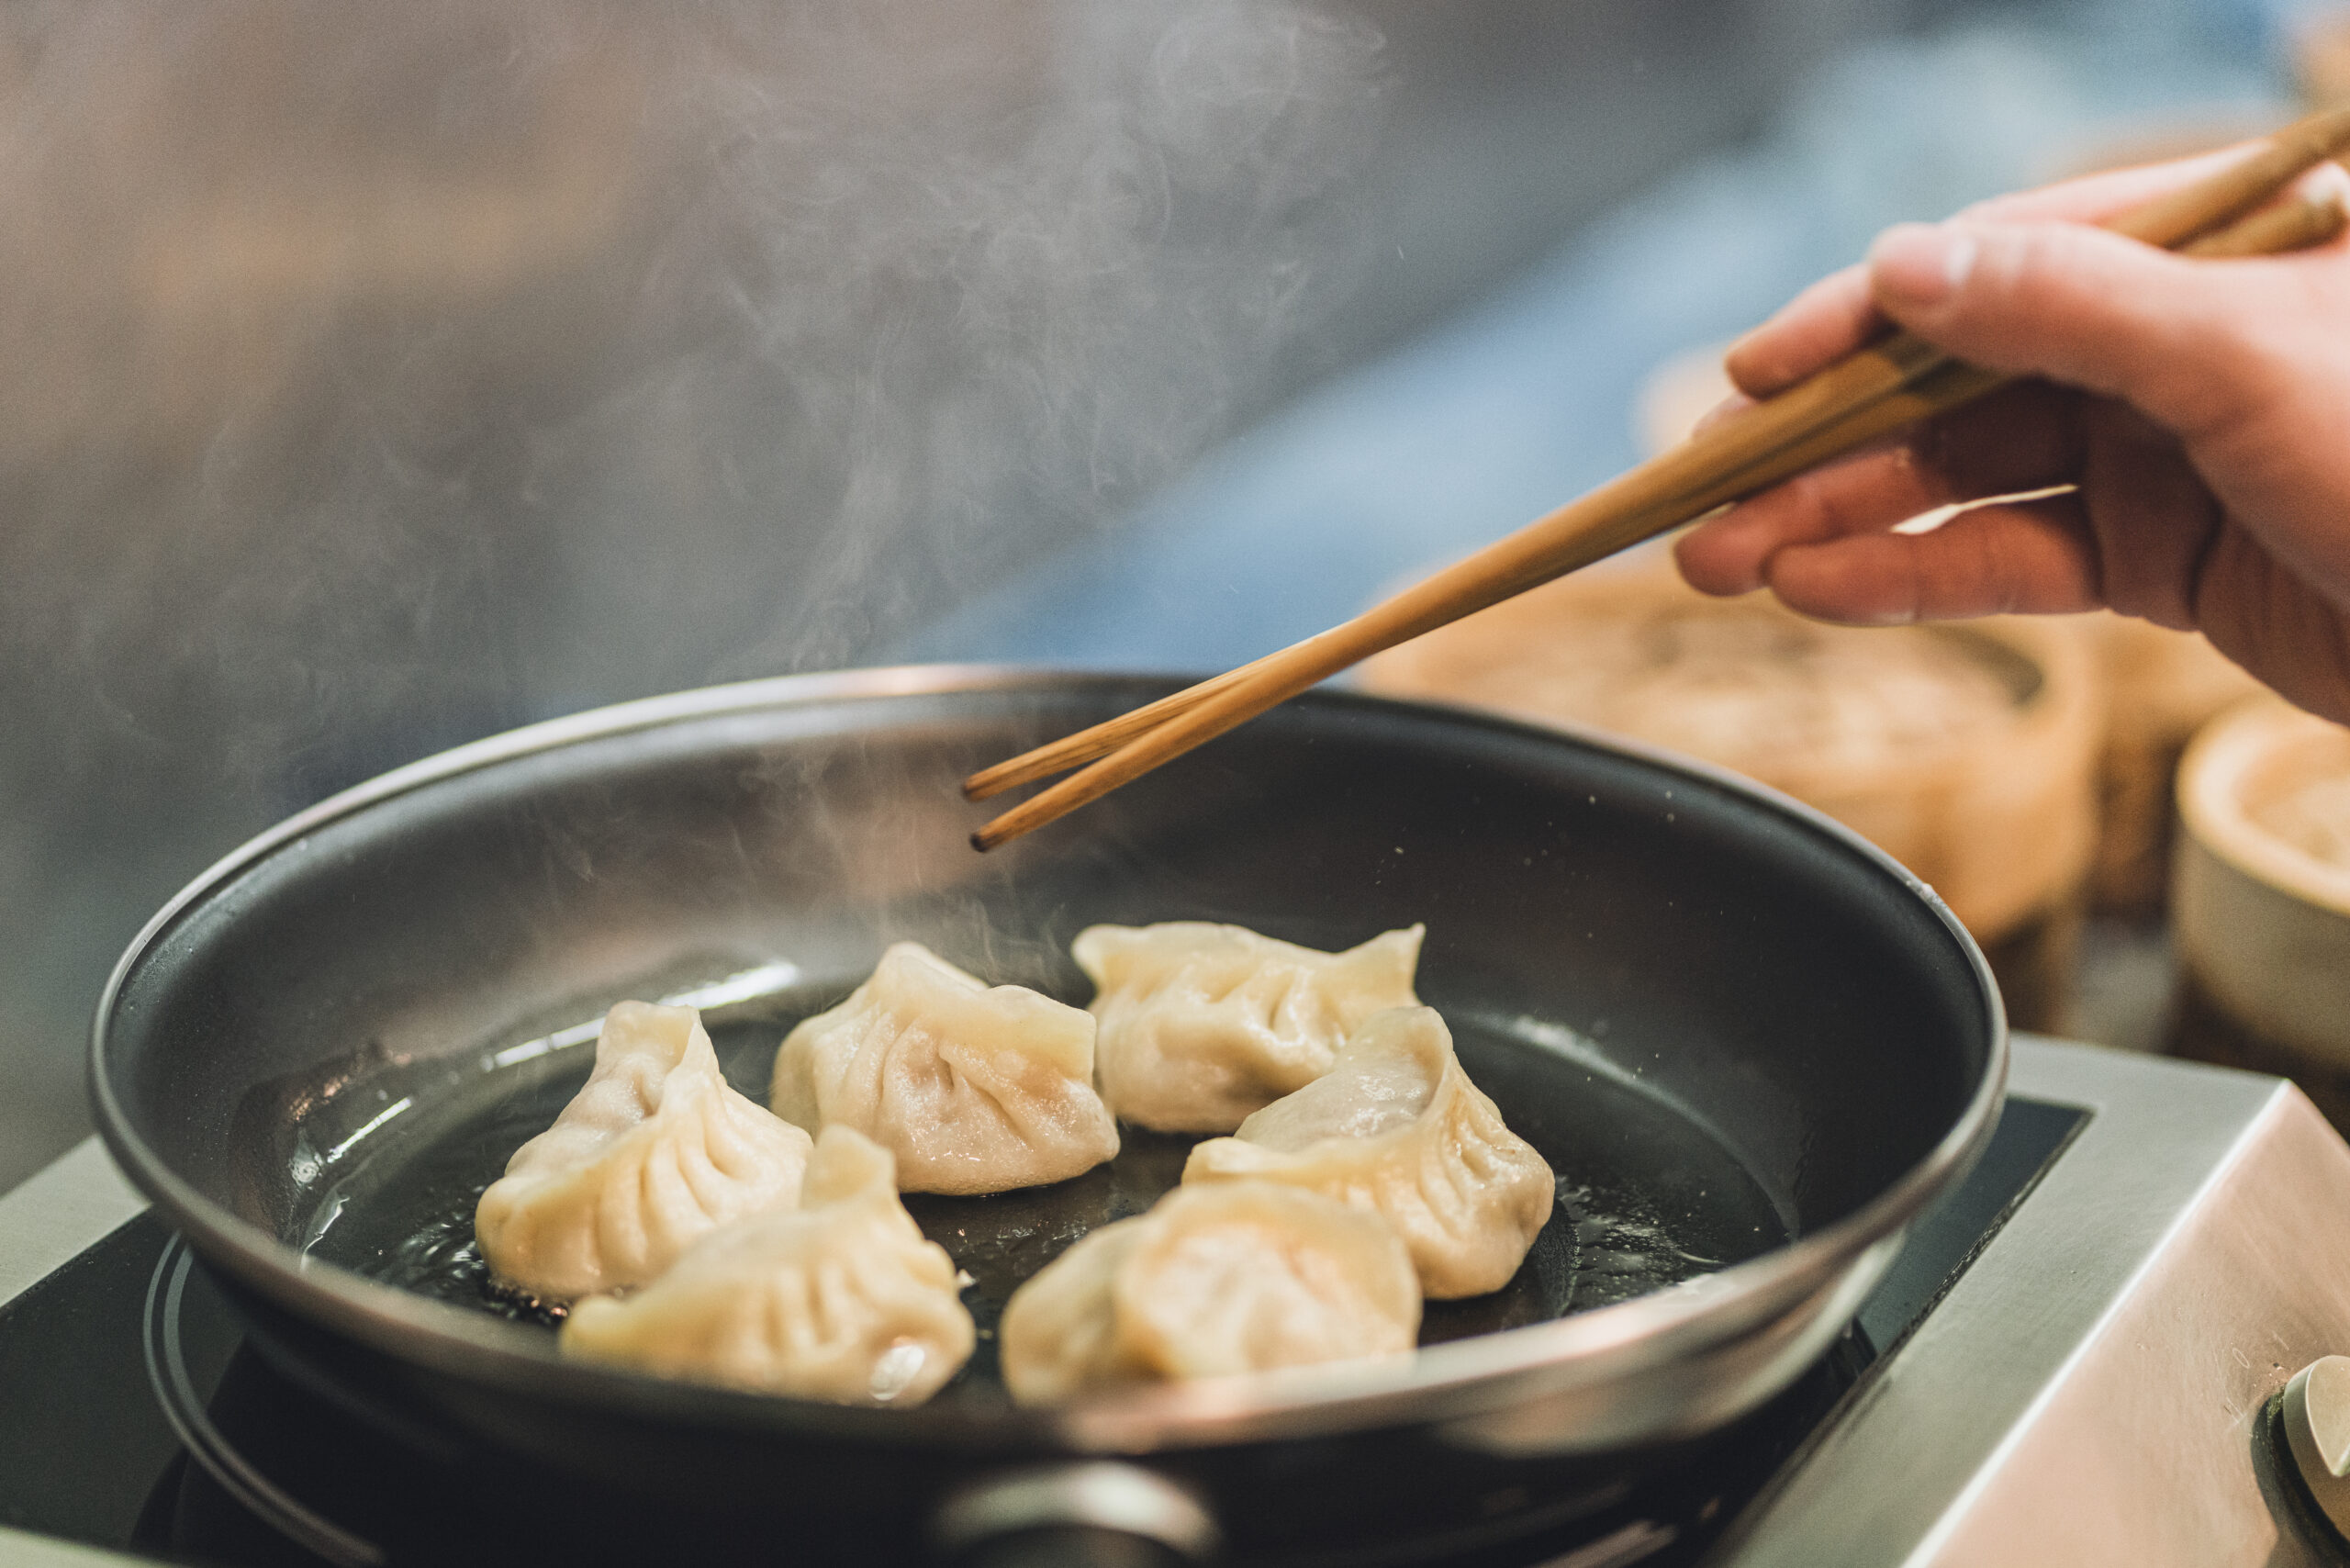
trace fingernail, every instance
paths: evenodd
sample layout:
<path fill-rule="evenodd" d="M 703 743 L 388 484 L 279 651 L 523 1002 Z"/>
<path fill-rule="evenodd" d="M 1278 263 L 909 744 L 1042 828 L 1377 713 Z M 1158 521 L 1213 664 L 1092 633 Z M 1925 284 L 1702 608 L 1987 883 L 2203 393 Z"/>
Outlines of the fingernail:
<path fill-rule="evenodd" d="M 1754 400 L 1740 393 L 1724 398 L 1711 408 L 1697 420 L 1691 431 L 1693 435 L 1706 432 L 1715 428 L 1724 420 L 1753 405 Z"/>
<path fill-rule="evenodd" d="M 1874 286 L 1881 298 L 1921 308 L 1941 304 L 1964 285 L 1980 252 L 1977 240 L 1964 230 L 1940 225 L 1905 224 L 1886 230 L 1872 246 L 1869 257 Z"/>
<path fill-rule="evenodd" d="M 2301 192 L 2303 198 L 2314 204 L 2350 208 L 2350 169 L 2337 162 L 2326 162 L 2302 182 Z"/>

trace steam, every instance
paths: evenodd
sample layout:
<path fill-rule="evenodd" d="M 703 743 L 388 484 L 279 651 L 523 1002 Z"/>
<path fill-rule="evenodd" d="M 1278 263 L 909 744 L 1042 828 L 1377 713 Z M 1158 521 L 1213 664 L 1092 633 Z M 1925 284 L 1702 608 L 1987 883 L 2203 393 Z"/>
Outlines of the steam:
<path fill-rule="evenodd" d="M 1344 298 L 1356 252 L 1339 192 L 1378 112 L 1379 39 L 1335 13 L 1283 0 L 1171 0 L 1149 6 L 877 0 L 662 6 L 436 0 L 386 6 L 225 0 L 169 8 L 98 1 L 13 6 L 0 25 L 0 927 L 22 992 L 1 996 L 0 1058 L 14 1075 L 36 1047 L 60 1063 L 110 953 L 172 886 L 244 834 L 327 789 L 473 734 L 591 703 L 728 678 L 852 664 L 1041 549 L 1110 523 L 1262 398 L 1282 350 Z"/>

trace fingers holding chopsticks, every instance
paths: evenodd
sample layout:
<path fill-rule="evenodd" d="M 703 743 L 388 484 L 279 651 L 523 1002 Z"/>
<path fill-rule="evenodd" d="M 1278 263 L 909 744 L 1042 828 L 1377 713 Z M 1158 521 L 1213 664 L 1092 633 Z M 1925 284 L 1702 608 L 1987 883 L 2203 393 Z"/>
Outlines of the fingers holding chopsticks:
<path fill-rule="evenodd" d="M 1677 550 L 1685 576 L 1704 591 L 1733 594 L 1768 586 L 1796 609 L 1826 619 L 1874 622 L 2020 610 L 2059 610 L 2103 604 L 2171 626 L 2195 626 L 2201 573 L 2225 519 L 2211 482 L 2255 501 L 2271 467 L 2305 478 L 2310 456 L 2339 443 L 2301 427 L 2331 400 L 2298 398 L 2301 418 L 2279 409 L 2277 387 L 2311 381 L 2289 362 L 2310 354 L 2311 325 L 2340 313 L 2327 297 L 2350 293 L 2350 241 L 2339 237 L 2286 258 L 2215 261 L 2175 254 L 2083 224 L 2014 218 L 2058 208 L 2093 214 L 2109 199 L 2143 196 L 2150 177 L 2200 172 L 2212 159 L 2156 172 L 2136 171 L 1990 205 L 1949 224 L 1897 228 L 1880 239 L 1867 264 L 1818 285 L 1731 353 L 1729 367 L 1748 392 L 1763 393 L 1891 319 L 1964 362 L 2027 378 L 1908 437 L 1763 491 L 1684 538 Z M 2267 218 L 2310 215 L 2320 237 L 2338 227 L 2348 178 L 2332 165 L 2301 178 Z M 2081 497 L 1983 508 L 1921 536 L 1890 532 L 1930 508 L 2060 484 L 2079 484 Z M 2262 442 L 2290 461 L 2264 463 Z"/>
<path fill-rule="evenodd" d="M 2328 264 L 2325 257 L 2263 258 L 2215 262 L 2169 253 L 2099 229 L 2060 222 L 1902 226 L 1879 238 L 1869 263 L 1874 299 L 1900 325 L 1963 361 L 2003 373 L 2036 376 L 2127 401 L 2190 440 L 2237 417 L 2240 393 L 2260 381 L 2242 361 L 2266 351 L 2262 338 L 2243 329 L 2248 317 L 2284 311 L 2300 270 Z"/>
<path fill-rule="evenodd" d="M 1790 607 L 1815 619 L 1849 624 L 1889 625 L 2007 613 L 2065 613 L 2098 607 L 2096 562 L 2076 496 L 2069 496 L 1996 505 L 1964 512 L 1930 532 L 1915 535 L 1877 532 L 1782 550 L 1769 562 L 1769 587 Z"/>
<path fill-rule="evenodd" d="M 1882 625 L 2011 612 L 2060 613 L 2092 609 L 2098 604 L 2098 556 L 2079 498 L 2069 494 L 1980 506 L 1959 513 L 1928 532 L 1894 532 L 1885 526 L 1774 541 L 1754 562 L 1754 587 L 1768 587 L 1791 608 L 1818 619 L 1851 624 Z M 1858 507 L 1883 511 L 1909 509 L 1885 503 L 1883 496 L 1903 487 L 1882 472 L 1845 476 L 1854 488 L 1883 487 L 1874 494 L 1850 498 Z M 1710 587 L 1684 551 L 1684 571 L 1701 587 Z"/>
<path fill-rule="evenodd" d="M 1684 575 L 1700 590 L 1729 596 L 1767 587 L 1796 610 L 1824 620 L 1873 625 L 2009 612 L 2064 613 L 2108 606 L 2170 626 L 2193 626 L 2199 575 L 2221 519 L 2210 492 L 2175 438 L 2124 405 L 2027 381 L 1928 425 L 1908 439 L 1841 461 L 1775 487 L 1684 537 L 1675 549 Z M 1959 503 L 1969 508 L 1925 532 L 1914 527 L 1922 515 Z M 2060 487 L 2078 487 L 2076 494 L 2031 494 Z"/>
<path fill-rule="evenodd" d="M 1940 507 L 2072 483 L 2079 477 L 2078 400 L 2043 384 L 2024 382 L 1897 437 L 1765 491 L 1683 537 L 1675 548 L 1684 575 L 1701 590 L 1717 595 L 1738 595 L 1774 584 L 1770 569 L 1781 552 L 1876 534 Z"/>
<path fill-rule="evenodd" d="M 1891 319 L 1879 303 L 1874 260 L 1841 270 L 1813 284 L 1727 351 L 1725 367 L 1744 400 L 1771 397 L 1859 348 L 1886 329 Z M 2051 223 L 2090 225 L 2104 222 L 2158 196 L 2180 190 L 2245 156 L 2249 145 L 2168 163 L 2104 173 L 1975 204 L 1941 225 L 1922 226 L 1943 230 L 1971 226 Z M 2337 164 L 2325 164 L 2304 175 L 2278 199 L 2280 203 L 2339 203 L 2350 180 Z"/>
<path fill-rule="evenodd" d="M 2093 427 L 2079 487 L 1973 504 L 1924 531 L 1885 526 L 1778 543 L 1761 560 L 1758 581 L 1799 612 L 1833 622 L 1882 625 L 2009 613 L 2071 613 L 2106 607 L 2178 629 L 2201 624 L 2215 546 L 2230 525 L 2179 450 L 2125 407 L 2099 402 L 2086 411 Z"/>

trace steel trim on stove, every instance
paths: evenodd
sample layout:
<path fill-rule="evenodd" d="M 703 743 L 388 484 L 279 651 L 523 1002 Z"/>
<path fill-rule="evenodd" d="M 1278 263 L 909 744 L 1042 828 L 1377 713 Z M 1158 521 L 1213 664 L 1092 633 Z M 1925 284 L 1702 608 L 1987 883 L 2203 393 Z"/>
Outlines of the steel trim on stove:
<path fill-rule="evenodd" d="M 2125 1561 L 2157 1568 L 2226 1561 L 2288 1566 L 2329 1562 L 2274 1516 L 2255 1461 L 2254 1428 L 2267 1399 L 2307 1360 L 2350 1347 L 2350 1239 L 2324 1245 L 2350 1204 L 2350 1149 L 2290 1083 L 2232 1070 L 2019 1036 L 2010 1092 L 2089 1111 L 2089 1122 L 1970 1267 L 1775 1492 L 1754 1506 L 1722 1559 L 1754 1568 Z"/>
<path fill-rule="evenodd" d="M 148 1207 L 148 1201 L 121 1172 L 99 1138 L 94 1134 L 0 1198 L 0 1309 Z"/>

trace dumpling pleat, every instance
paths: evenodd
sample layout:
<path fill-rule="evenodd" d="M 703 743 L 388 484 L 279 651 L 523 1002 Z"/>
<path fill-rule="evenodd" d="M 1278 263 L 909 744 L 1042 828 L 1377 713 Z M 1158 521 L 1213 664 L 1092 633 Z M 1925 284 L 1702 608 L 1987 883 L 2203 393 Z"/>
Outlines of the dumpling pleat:
<path fill-rule="evenodd" d="M 1119 1146 L 1114 1124 L 1092 1085 L 1094 1019 L 1018 986 L 989 987 L 912 943 L 890 947 L 867 980 L 842 1004 L 795 1026 L 779 1049 L 772 1082 L 776 1114 L 814 1131 L 835 1124 L 856 1127 L 891 1150 L 906 1190 L 975 1194 L 1066 1180 L 1113 1156 Z"/>
<path fill-rule="evenodd" d="M 589 1081 L 548 1130 L 518 1149 L 503 1177 L 485 1193 L 476 1211 L 476 1234 L 496 1277 L 554 1301 L 649 1282 L 699 1237 L 740 1215 L 794 1204 L 811 1146 L 806 1135 L 728 1088 L 693 1010 L 621 1002 L 608 1016 Z"/>
<path fill-rule="evenodd" d="M 1268 1128 L 1296 1126 L 1294 1107 L 1309 1106 L 1330 1126 L 1345 1126 L 1356 1081 L 1350 1063 L 1384 1066 L 1411 1061 L 1435 1081 L 1425 1107 L 1401 1126 L 1363 1137 L 1324 1136 L 1296 1147 L 1272 1147 L 1251 1139 L 1252 1123 L 1244 1123 L 1237 1135 L 1196 1145 L 1185 1165 L 1185 1182 L 1261 1178 L 1304 1186 L 1384 1216 L 1407 1244 L 1427 1295 L 1441 1299 L 1480 1294 L 1507 1284 L 1551 1212 L 1556 1181 L 1541 1156 L 1508 1129 L 1498 1110 L 1461 1070 L 1440 1017 L 1430 1008 L 1410 1008 L 1380 1014 L 1348 1041 L 1329 1076 L 1264 1112 Z"/>
<path fill-rule="evenodd" d="M 1410 1350 L 1421 1313 L 1420 1293 L 1409 1255 L 1393 1230 L 1380 1218 L 1292 1184 L 1234 1182 L 1180 1187 L 1145 1215 L 1104 1227 L 1082 1239 L 1014 1293 L 1002 1321 L 1002 1349 L 1007 1386 L 1022 1404 L 1047 1403 L 1092 1388 L 1143 1380 L 1229 1375 Z"/>
<path fill-rule="evenodd" d="M 565 1353 L 672 1375 L 839 1403 L 913 1405 L 929 1396 L 961 1367 L 976 1339 L 971 1319 L 960 1302 L 952 1259 L 921 1234 L 898 1198 L 893 1166 L 886 1152 L 849 1127 L 827 1128 L 807 1171 L 807 1208 L 752 1215 L 704 1236 L 662 1278 L 622 1300 L 602 1295 L 579 1303 L 565 1324 L 560 1342 Z M 898 1354 L 908 1346 L 920 1352 L 912 1367 L 897 1364 Z"/>
<path fill-rule="evenodd" d="M 1096 1075 L 1112 1110 L 1122 1118 L 1161 1131 L 1229 1133 L 1249 1114 L 1322 1075 L 1348 1030 L 1378 1010 L 1417 1002 L 1411 986 L 1423 931 L 1418 927 L 1384 934 L 1343 953 L 1322 952 L 1267 937 L 1241 927 L 1198 922 L 1171 922 L 1147 927 L 1093 926 L 1080 934 L 1071 953 L 1098 988 L 1090 1010 L 1101 1020 Z"/>

